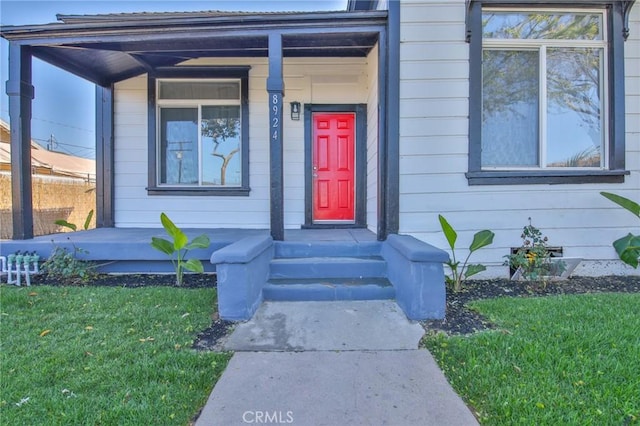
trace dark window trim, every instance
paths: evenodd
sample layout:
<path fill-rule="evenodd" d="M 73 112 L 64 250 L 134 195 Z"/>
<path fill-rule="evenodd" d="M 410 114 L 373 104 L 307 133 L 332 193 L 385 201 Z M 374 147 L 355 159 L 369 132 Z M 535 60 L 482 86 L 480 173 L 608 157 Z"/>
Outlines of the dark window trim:
<path fill-rule="evenodd" d="M 533 171 L 522 171 L 518 170 L 510 171 L 484 171 L 470 172 L 466 173 L 470 185 L 493 185 L 536 184 L 570 184 L 593 183 L 624 183 L 624 175 L 629 175 L 630 171 L 620 170 L 596 170 L 592 171 L 588 170 L 565 170 Z"/>
<path fill-rule="evenodd" d="M 248 196 L 250 192 L 249 177 L 249 66 L 214 67 L 196 66 L 179 66 L 177 67 L 164 67 L 158 68 L 148 74 L 148 184 L 147 191 L 148 195 L 174 195 L 197 196 Z M 241 151 L 242 157 L 242 184 L 238 187 L 222 187 L 160 186 L 157 182 L 157 152 L 156 81 L 160 78 L 238 78 L 241 82 L 241 108 L 242 122 L 241 126 L 242 140 L 242 147 Z"/>
<path fill-rule="evenodd" d="M 467 2 L 467 40 L 470 45 L 470 70 L 469 83 L 470 87 L 469 116 L 469 170 L 466 176 L 470 185 L 532 184 L 621 183 L 629 173 L 625 168 L 625 106 L 624 77 L 624 48 L 625 20 L 630 9 L 629 2 L 618 1 L 584 0 L 574 3 L 555 1 L 544 1 L 510 2 L 491 0 L 476 0 Z M 572 170 L 540 169 L 532 171 L 518 170 L 482 170 L 481 164 L 482 94 L 482 5 L 494 7 L 511 7 L 536 8 L 547 6 L 572 8 L 589 7 L 602 7 L 607 9 L 608 27 L 608 41 L 609 45 L 607 63 L 609 74 L 608 88 L 609 92 L 609 109 L 608 114 L 609 126 L 608 143 L 609 154 L 607 170 Z"/>

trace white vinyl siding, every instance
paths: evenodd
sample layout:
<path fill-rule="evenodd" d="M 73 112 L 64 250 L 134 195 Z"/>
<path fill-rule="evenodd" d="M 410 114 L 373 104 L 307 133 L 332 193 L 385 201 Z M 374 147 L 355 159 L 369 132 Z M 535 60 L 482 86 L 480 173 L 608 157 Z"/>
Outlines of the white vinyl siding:
<path fill-rule="evenodd" d="M 184 65 L 249 65 L 249 117 L 250 125 L 249 134 L 250 192 L 248 197 L 226 196 L 181 196 L 175 195 L 147 196 L 148 177 L 147 122 L 147 79 L 144 75 L 115 84 L 115 221 L 117 227 L 158 227 L 160 213 L 165 212 L 180 227 L 269 229 L 270 223 L 268 119 L 266 80 L 268 73 L 268 62 L 266 58 L 225 58 L 221 59 L 204 59 L 188 61 Z M 367 59 L 377 61 L 377 57 L 364 58 L 287 58 L 284 62 L 285 94 L 284 101 L 284 175 L 285 227 L 289 229 L 299 228 L 304 222 L 304 115 L 297 121 L 291 120 L 289 102 L 298 101 L 303 105 L 307 103 L 342 104 L 368 103 L 370 97 Z"/>
<path fill-rule="evenodd" d="M 458 232 L 459 258 L 464 256 L 475 232 L 486 228 L 496 232 L 494 244 L 475 253 L 471 260 L 490 266 L 485 276 L 506 276 L 508 270 L 501 265 L 510 247 L 519 246 L 522 228 L 528 223 L 527 217 L 549 237 L 550 245 L 563 247 L 565 256 L 585 258 L 576 272 L 594 275 L 633 271 L 621 265 L 611 244 L 615 240 L 638 227 L 637 219 L 600 195 L 599 191 L 610 191 L 639 201 L 640 195 L 640 30 L 640 4 L 636 3 L 631 11 L 630 36 L 625 44 L 626 140 L 626 168 L 631 172 L 622 184 L 504 185 L 470 186 L 465 175 L 468 169 L 469 46 L 465 41 L 465 0 L 435 1 L 401 1 L 400 96 L 400 231 L 442 248 L 448 247 L 437 218 L 442 213 Z"/>

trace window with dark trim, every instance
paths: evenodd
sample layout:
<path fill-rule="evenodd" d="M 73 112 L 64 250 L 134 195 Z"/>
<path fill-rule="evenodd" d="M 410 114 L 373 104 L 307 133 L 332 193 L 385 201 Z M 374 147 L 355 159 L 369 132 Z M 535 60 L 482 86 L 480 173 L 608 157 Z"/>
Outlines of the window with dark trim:
<path fill-rule="evenodd" d="M 158 70 L 148 76 L 149 106 L 149 186 L 147 190 L 150 195 L 249 195 L 248 80 L 249 67 L 175 67 Z"/>
<path fill-rule="evenodd" d="M 549 2 L 502 2 L 486 0 L 468 2 L 467 30 L 470 43 L 470 82 L 469 163 L 468 180 L 471 185 L 507 184 L 623 182 L 625 173 L 624 88 L 624 58 L 625 16 L 632 2 L 610 1 L 588 1 L 571 3 Z"/>

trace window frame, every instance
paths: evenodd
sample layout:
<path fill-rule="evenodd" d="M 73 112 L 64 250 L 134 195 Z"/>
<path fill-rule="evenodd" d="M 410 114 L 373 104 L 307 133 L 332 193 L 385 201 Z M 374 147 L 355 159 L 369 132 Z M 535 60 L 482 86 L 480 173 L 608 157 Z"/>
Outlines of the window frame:
<path fill-rule="evenodd" d="M 492 0 L 468 1 L 467 20 L 467 39 L 470 45 L 470 77 L 469 122 L 469 163 L 466 175 L 469 185 L 560 184 L 589 183 L 622 183 L 629 172 L 625 169 L 624 56 L 624 12 L 622 3 L 618 1 L 592 1 L 584 0 L 576 4 L 549 1 L 545 2 L 508 2 Z M 602 168 L 538 168 L 526 169 L 482 168 L 481 160 L 482 112 L 482 67 L 483 41 L 482 14 L 484 9 L 499 10 L 545 11 L 550 9 L 569 12 L 573 11 L 578 12 L 598 10 L 604 12 L 604 34 L 607 40 L 607 48 L 604 53 L 604 70 L 608 78 L 602 91 L 609 94 L 603 101 L 607 109 L 603 130 L 606 139 L 604 150 L 608 157 Z"/>
<path fill-rule="evenodd" d="M 147 195 L 230 196 L 248 196 L 250 192 L 249 179 L 249 72 L 250 66 L 221 67 L 185 66 L 172 67 L 156 69 L 148 74 L 148 184 Z M 240 80 L 241 143 L 241 186 L 216 186 L 160 184 L 159 167 L 159 150 L 158 127 L 160 106 L 157 97 L 158 80 L 172 80 L 181 81 L 230 80 Z M 181 105 L 186 106 L 190 103 L 193 107 L 200 109 L 203 104 L 202 100 L 184 100 L 176 101 L 160 102 L 166 106 L 173 105 L 177 107 Z"/>

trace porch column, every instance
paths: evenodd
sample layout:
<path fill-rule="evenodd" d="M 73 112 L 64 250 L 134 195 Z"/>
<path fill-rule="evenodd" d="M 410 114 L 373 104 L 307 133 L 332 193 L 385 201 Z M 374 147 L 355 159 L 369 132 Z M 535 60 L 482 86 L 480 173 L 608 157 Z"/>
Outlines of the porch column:
<path fill-rule="evenodd" d="M 284 209 L 283 166 L 283 101 L 284 91 L 283 70 L 282 37 L 281 33 L 271 33 L 268 40 L 269 52 L 269 75 L 267 79 L 269 118 L 270 164 L 270 227 L 273 240 L 284 240 Z"/>
<path fill-rule="evenodd" d="M 106 87 L 96 85 L 96 197 L 96 227 L 114 227 L 115 223 L 114 216 L 114 177 L 113 173 L 114 153 L 113 128 L 113 85 Z"/>
<path fill-rule="evenodd" d="M 378 71 L 378 98 L 379 106 L 378 149 L 378 219 L 377 234 L 378 240 L 385 240 L 389 234 L 397 234 L 399 230 L 399 122 L 400 114 L 399 110 L 400 24 L 400 2 L 392 0 L 389 4 L 387 29 L 379 32 Z"/>
<path fill-rule="evenodd" d="M 33 238 L 33 213 L 31 167 L 31 128 L 32 100 L 34 96 L 34 88 L 32 84 L 32 69 L 31 50 L 29 46 L 23 46 L 15 42 L 9 42 L 9 78 L 6 84 L 6 92 L 9 98 L 9 106 L 11 150 L 11 177 L 13 232 L 13 239 L 20 240 Z"/>

